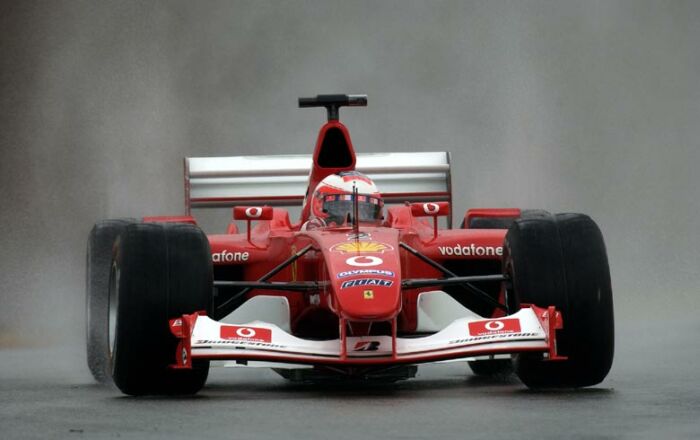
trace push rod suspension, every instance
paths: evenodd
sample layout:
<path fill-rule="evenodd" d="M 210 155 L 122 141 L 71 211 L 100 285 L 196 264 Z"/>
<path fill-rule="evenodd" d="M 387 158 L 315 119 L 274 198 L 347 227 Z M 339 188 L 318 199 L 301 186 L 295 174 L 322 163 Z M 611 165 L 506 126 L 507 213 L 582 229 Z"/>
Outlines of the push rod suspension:
<path fill-rule="evenodd" d="M 508 312 L 508 307 L 495 300 L 485 292 L 472 284 L 470 282 L 483 281 L 502 281 L 506 278 L 502 275 L 495 275 L 501 278 L 489 279 L 464 280 L 459 278 L 471 278 L 469 277 L 460 277 L 456 274 L 437 262 L 419 252 L 404 242 L 400 242 L 399 245 L 410 253 L 434 268 L 451 278 L 440 280 L 434 280 L 438 283 L 428 283 L 423 285 L 450 284 L 455 284 L 462 287 L 487 303 L 492 306 Z M 457 280 L 453 283 L 449 281 L 453 279 Z M 419 281 L 417 280 L 405 280 L 408 281 Z M 421 287 L 415 285 L 411 287 Z M 444 283 L 446 280 L 449 283 Z"/>
<path fill-rule="evenodd" d="M 232 287 L 252 289 L 277 290 L 303 291 L 314 290 L 318 290 L 320 286 L 318 282 L 311 281 L 289 282 L 261 282 L 253 281 L 255 282 L 241 281 L 219 281 L 214 283 L 214 287 Z"/>
<path fill-rule="evenodd" d="M 479 276 L 471 276 L 457 277 L 442 279 L 407 279 L 402 281 L 402 288 L 411 288 L 440 285 L 458 285 L 466 283 L 493 281 L 505 281 L 507 278 L 503 275 L 483 275 Z"/>
<path fill-rule="evenodd" d="M 265 284 L 265 287 L 255 287 L 250 285 L 246 286 L 240 291 L 235 294 L 220 305 L 217 306 L 217 309 L 222 309 L 236 299 L 244 295 L 254 288 L 268 288 L 272 286 L 272 283 L 264 283 L 312 249 L 313 245 L 309 244 L 294 254 L 264 275 L 255 283 Z M 237 282 L 215 281 L 214 284 L 215 287 L 225 287 L 227 285 L 222 283 L 235 283 Z M 235 284 L 228 284 L 228 286 L 232 286 L 235 287 Z M 292 289 L 280 289 L 283 290 L 294 290 Z"/>

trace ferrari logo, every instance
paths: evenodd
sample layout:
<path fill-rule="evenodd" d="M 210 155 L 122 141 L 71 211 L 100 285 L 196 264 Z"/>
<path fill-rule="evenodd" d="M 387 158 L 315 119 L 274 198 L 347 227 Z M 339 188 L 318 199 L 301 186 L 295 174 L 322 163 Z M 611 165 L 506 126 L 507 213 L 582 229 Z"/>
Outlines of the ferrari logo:
<path fill-rule="evenodd" d="M 365 290 L 364 289 L 363 294 L 364 299 L 369 300 L 374 299 L 374 294 L 373 290 Z"/>
<path fill-rule="evenodd" d="M 343 253 L 367 252 L 372 253 L 382 253 L 386 251 L 394 249 L 389 245 L 380 242 L 370 241 L 353 241 L 351 242 L 345 242 L 334 245 L 331 249 L 331 251 L 337 251 Z"/>

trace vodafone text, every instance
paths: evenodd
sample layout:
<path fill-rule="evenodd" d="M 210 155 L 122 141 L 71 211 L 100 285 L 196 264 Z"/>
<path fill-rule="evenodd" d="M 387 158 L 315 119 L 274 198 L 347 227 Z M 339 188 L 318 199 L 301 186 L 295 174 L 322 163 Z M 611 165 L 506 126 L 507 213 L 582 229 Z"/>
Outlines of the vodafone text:
<path fill-rule="evenodd" d="M 438 246 L 438 250 L 442 256 L 503 256 L 503 247 L 484 246 L 480 246 L 473 244 L 467 245 L 462 245 L 458 244 L 454 246 Z"/>
<path fill-rule="evenodd" d="M 239 252 L 241 251 L 231 252 L 225 249 L 220 252 L 212 254 L 212 261 L 216 263 L 221 262 L 244 262 L 248 260 L 249 256 L 249 252 Z"/>

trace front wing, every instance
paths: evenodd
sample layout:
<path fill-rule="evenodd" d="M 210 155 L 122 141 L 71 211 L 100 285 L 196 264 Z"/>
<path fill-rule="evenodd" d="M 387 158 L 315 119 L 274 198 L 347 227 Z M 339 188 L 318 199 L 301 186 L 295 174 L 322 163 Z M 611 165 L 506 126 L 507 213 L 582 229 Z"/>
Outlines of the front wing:
<path fill-rule="evenodd" d="M 553 306 L 545 309 L 526 304 L 520 311 L 506 317 L 494 319 L 477 319 L 470 317 L 457 319 L 437 333 L 421 337 L 373 336 L 346 336 L 342 330 L 340 339 L 320 341 L 297 338 L 273 324 L 257 321 L 239 325 L 224 324 L 213 320 L 201 312 L 170 320 L 170 330 L 179 340 L 174 368 L 191 368 L 193 359 L 236 361 L 234 364 L 244 365 L 249 361 L 258 361 L 288 364 L 365 366 L 376 365 L 412 364 L 527 352 L 539 352 L 551 360 L 566 359 L 557 355 L 555 332 L 562 327 L 561 315 Z"/>

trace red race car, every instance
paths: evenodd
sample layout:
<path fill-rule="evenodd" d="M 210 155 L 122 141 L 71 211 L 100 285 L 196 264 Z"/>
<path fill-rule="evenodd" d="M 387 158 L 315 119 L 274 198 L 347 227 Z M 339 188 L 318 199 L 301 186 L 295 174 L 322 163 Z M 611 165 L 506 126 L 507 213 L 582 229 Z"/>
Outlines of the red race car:
<path fill-rule="evenodd" d="M 347 128 L 338 120 L 341 106 L 366 106 L 365 95 L 323 95 L 298 100 L 301 107 L 326 107 L 329 120 L 322 126 L 312 155 L 185 158 L 186 215 L 109 220 L 97 223 L 88 237 L 87 274 L 88 365 L 97 381 L 113 381 L 122 392 L 133 395 L 197 393 L 204 385 L 212 362 L 229 367 L 271 367 L 287 379 L 300 381 L 355 380 L 394 381 L 413 377 L 420 363 L 466 360 L 476 375 L 495 375 L 514 371 L 528 387 L 584 387 L 602 382 L 612 365 L 614 346 L 612 293 L 605 246 L 599 228 L 586 214 L 550 214 L 542 210 L 474 209 L 467 211 L 459 228 L 452 228 L 450 154 L 445 152 L 355 154 Z M 233 219 L 224 234 L 205 235 L 191 215 L 192 208 L 233 207 Z M 292 223 L 285 207 L 301 207 L 298 222 Z M 246 225 L 240 232 L 236 221 Z"/>

